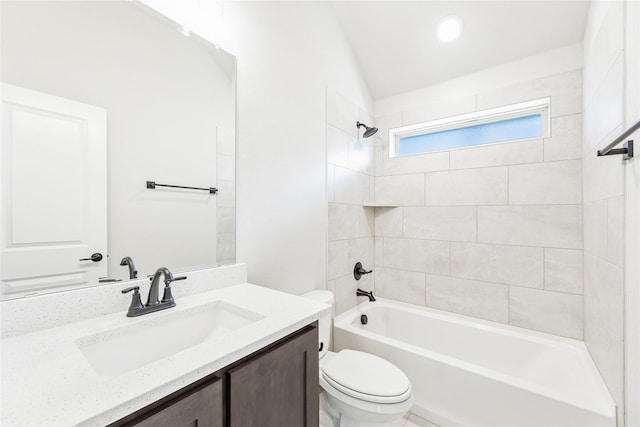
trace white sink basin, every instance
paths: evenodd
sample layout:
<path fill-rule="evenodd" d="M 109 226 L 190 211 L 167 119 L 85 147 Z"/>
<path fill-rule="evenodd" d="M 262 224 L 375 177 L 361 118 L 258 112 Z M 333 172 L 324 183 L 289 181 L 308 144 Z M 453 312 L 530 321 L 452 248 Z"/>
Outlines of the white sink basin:
<path fill-rule="evenodd" d="M 233 331 L 262 319 L 262 315 L 241 308 L 223 301 L 217 301 L 212 303 L 172 313 L 162 312 L 146 315 L 151 317 L 123 327 L 116 328 L 78 339 L 75 343 L 97 374 L 111 376 L 120 375 L 195 346 L 209 340 L 219 338 Z"/>

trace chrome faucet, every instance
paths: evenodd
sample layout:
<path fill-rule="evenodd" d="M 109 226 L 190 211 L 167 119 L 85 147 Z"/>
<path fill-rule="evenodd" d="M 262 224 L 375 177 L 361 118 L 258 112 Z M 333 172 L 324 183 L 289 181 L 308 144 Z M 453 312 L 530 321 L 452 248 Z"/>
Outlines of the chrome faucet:
<path fill-rule="evenodd" d="M 151 282 L 147 302 L 146 304 L 142 304 L 139 292 L 139 286 L 135 286 L 127 288 L 121 291 L 124 294 L 133 291 L 132 301 L 127 313 L 127 317 L 133 317 L 173 307 L 176 305 L 174 298 L 173 298 L 170 285 L 173 281 L 186 279 L 186 276 L 174 277 L 168 268 L 160 267 L 151 278 Z M 164 280 L 165 287 L 162 300 L 159 300 L 159 291 L 161 276 Z"/>
<path fill-rule="evenodd" d="M 128 266 L 129 272 L 129 279 L 136 279 L 137 277 L 138 272 L 133 261 L 131 257 L 127 256 L 126 256 L 120 261 L 120 266 Z"/>

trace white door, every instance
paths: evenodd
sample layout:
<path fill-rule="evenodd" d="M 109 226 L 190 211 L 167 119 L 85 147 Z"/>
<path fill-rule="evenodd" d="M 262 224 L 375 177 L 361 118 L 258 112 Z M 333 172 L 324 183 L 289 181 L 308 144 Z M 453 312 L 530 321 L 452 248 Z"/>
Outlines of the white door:
<path fill-rule="evenodd" d="M 107 276 L 106 110 L 97 107 L 2 83 L 2 125 L 0 223 L 0 273 L 2 297 L 25 295 L 46 291 L 67 289 L 98 283 L 98 277 Z M 101 254 L 102 261 L 82 260 L 90 257 L 94 254 Z"/>

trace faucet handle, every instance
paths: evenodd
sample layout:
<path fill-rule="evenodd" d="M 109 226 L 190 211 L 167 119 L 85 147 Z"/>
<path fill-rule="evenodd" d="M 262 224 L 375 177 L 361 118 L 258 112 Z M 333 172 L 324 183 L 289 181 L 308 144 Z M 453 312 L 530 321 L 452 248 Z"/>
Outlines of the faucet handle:
<path fill-rule="evenodd" d="M 180 277 L 175 277 L 174 276 L 172 280 L 166 280 L 165 282 L 165 286 L 162 301 L 160 302 L 165 303 L 169 302 L 171 303 L 175 303 L 174 299 L 172 295 L 172 291 L 170 285 L 171 281 L 183 280 L 187 279 L 187 276 L 178 276 Z"/>
<path fill-rule="evenodd" d="M 172 295 L 172 291 L 170 286 L 170 282 L 167 282 L 165 286 L 161 303 L 174 303 L 175 305 L 175 301 Z"/>
<path fill-rule="evenodd" d="M 127 316 L 131 317 L 131 315 L 144 307 L 141 301 L 141 298 L 139 292 L 139 286 L 134 286 L 121 290 L 122 295 L 133 291 L 132 299 L 130 306 L 128 310 Z"/>
<path fill-rule="evenodd" d="M 368 270 L 370 271 L 365 270 L 362 265 L 361 262 L 357 262 L 354 267 L 353 273 L 356 280 L 360 280 L 362 276 L 368 274 L 372 273 L 373 270 Z"/>

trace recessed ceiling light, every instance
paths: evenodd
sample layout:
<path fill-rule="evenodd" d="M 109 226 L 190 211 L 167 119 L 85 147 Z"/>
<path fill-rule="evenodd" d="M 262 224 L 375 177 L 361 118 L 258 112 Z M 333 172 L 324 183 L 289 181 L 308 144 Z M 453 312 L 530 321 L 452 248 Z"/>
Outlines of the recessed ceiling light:
<path fill-rule="evenodd" d="M 462 31 L 463 27 L 463 23 L 461 19 L 457 16 L 448 16 L 442 19 L 437 26 L 436 35 L 439 41 L 443 43 L 448 43 L 453 41 L 457 39 L 460 35 Z"/>

